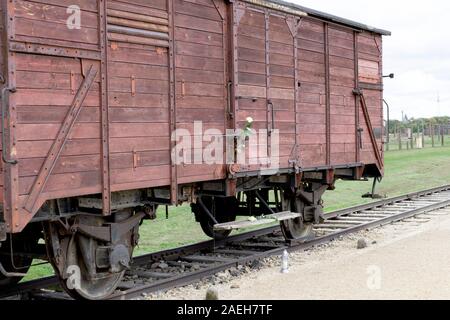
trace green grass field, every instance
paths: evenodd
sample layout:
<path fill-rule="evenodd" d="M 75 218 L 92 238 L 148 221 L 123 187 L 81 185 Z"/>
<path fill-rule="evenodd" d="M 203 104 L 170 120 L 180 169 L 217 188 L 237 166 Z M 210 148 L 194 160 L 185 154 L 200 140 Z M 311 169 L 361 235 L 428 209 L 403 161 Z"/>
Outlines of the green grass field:
<path fill-rule="evenodd" d="M 409 151 L 390 151 L 385 154 L 386 171 L 384 179 L 377 189 L 377 193 L 391 197 L 425 189 L 450 184 L 450 142 L 448 147 L 432 148 Z M 203 233 L 190 211 L 190 206 L 183 206 L 178 208 L 172 208 L 169 212 L 169 220 L 166 220 L 164 209 L 158 212 L 158 218 L 154 221 L 146 221 L 141 228 L 141 237 L 140 244 L 136 251 L 136 255 L 172 248 L 208 239 Z M 371 191 L 372 181 L 364 182 L 347 182 L 339 181 L 336 186 L 336 191 L 328 192 L 324 199 L 327 212 L 370 202 L 371 200 L 361 198 L 361 195 Z M 53 270 L 48 266 L 39 266 L 32 268 L 26 280 L 51 274 Z"/>

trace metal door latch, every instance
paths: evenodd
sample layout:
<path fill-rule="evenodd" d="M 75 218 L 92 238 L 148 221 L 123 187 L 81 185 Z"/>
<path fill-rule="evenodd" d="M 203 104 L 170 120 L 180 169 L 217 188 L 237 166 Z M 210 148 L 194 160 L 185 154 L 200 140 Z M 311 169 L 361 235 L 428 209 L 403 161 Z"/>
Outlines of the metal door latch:
<path fill-rule="evenodd" d="M 360 148 L 361 149 L 363 149 L 362 132 L 363 134 L 364 130 L 363 128 L 358 128 L 357 133 L 358 133 L 358 137 Z"/>

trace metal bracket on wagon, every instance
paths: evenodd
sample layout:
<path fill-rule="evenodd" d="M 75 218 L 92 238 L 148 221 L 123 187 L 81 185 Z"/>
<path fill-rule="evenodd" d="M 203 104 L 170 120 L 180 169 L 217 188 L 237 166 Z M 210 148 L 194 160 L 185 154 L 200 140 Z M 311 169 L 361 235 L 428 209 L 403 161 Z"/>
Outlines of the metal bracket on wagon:
<path fill-rule="evenodd" d="M 82 224 L 75 225 L 71 229 L 72 232 L 79 232 L 92 238 L 110 243 L 115 243 L 119 241 L 124 235 L 138 225 L 146 215 L 144 212 L 136 214 L 132 217 L 122 222 L 118 223 L 111 224 L 103 226 L 90 226 Z"/>
<path fill-rule="evenodd" d="M 313 206 L 306 206 L 304 210 L 304 217 L 305 221 L 310 221 L 316 223 L 314 224 L 318 224 L 324 221 L 325 219 L 323 208 L 321 205 L 315 205 Z"/>

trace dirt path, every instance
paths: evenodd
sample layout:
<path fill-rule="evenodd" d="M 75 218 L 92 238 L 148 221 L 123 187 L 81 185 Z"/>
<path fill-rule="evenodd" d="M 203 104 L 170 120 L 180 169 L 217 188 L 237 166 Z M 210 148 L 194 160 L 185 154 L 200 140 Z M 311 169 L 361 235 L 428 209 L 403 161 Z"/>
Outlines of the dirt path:
<path fill-rule="evenodd" d="M 280 274 L 280 258 L 275 259 L 260 271 L 236 278 L 232 278 L 216 286 L 219 292 L 220 299 L 346 299 L 450 299 L 450 208 L 439 212 L 429 222 L 421 218 L 395 224 L 340 240 L 329 245 L 306 252 L 292 254 L 290 260 L 290 273 Z M 161 299 L 203 299 L 208 282 L 201 286 L 189 287 L 174 290 L 154 298 Z M 356 241 L 363 236 L 369 244 L 368 249 L 356 250 Z"/>

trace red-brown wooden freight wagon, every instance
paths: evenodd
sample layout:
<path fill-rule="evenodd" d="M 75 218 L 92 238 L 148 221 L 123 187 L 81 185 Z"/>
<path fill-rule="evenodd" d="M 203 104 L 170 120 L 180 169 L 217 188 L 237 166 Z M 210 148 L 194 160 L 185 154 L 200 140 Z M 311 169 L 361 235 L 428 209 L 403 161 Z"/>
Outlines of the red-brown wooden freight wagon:
<path fill-rule="evenodd" d="M 230 231 L 221 229 L 221 224 L 234 220 L 237 215 L 275 214 L 287 238 L 303 237 L 311 224 L 322 218 L 322 194 L 338 179 L 356 180 L 383 176 L 382 36 L 389 32 L 284 2 L 259 0 L 89 0 L 2 0 L 2 26 L 1 57 L 3 89 L 2 94 L 2 193 L 3 212 L 0 220 L 1 261 L 6 271 L 15 272 L 7 252 L 12 248 L 21 251 L 29 249 L 25 243 L 36 242 L 44 233 L 50 260 L 64 283 L 69 262 L 82 266 L 84 281 L 81 289 L 69 290 L 72 294 L 90 298 L 103 297 L 111 292 L 123 274 L 125 266 L 117 263 L 117 257 L 129 256 L 138 240 L 137 227 L 143 218 L 154 218 L 156 206 L 192 203 L 193 211 L 207 234 L 214 237 L 226 237 Z M 191 164 L 190 158 L 177 163 L 173 154 L 178 140 L 173 139 L 173 131 L 183 129 L 192 132 L 201 121 L 200 140 L 203 134 L 224 143 L 231 139 L 226 129 L 241 129 L 251 124 L 254 130 L 267 130 L 267 153 L 273 152 L 272 132 L 279 132 L 279 169 L 276 173 L 264 164 L 250 164 L 252 155 L 246 154 L 247 163 Z M 37 249 L 33 247 L 30 257 L 19 259 L 15 265 L 28 266 Z M 189 155 L 193 158 L 204 150 L 205 144 L 200 142 Z M 233 161 L 239 148 L 236 136 L 231 136 Z M 7 274 L 0 277 L 0 284 L 12 281 Z M 111 262 L 99 265 L 98 260 Z"/>

